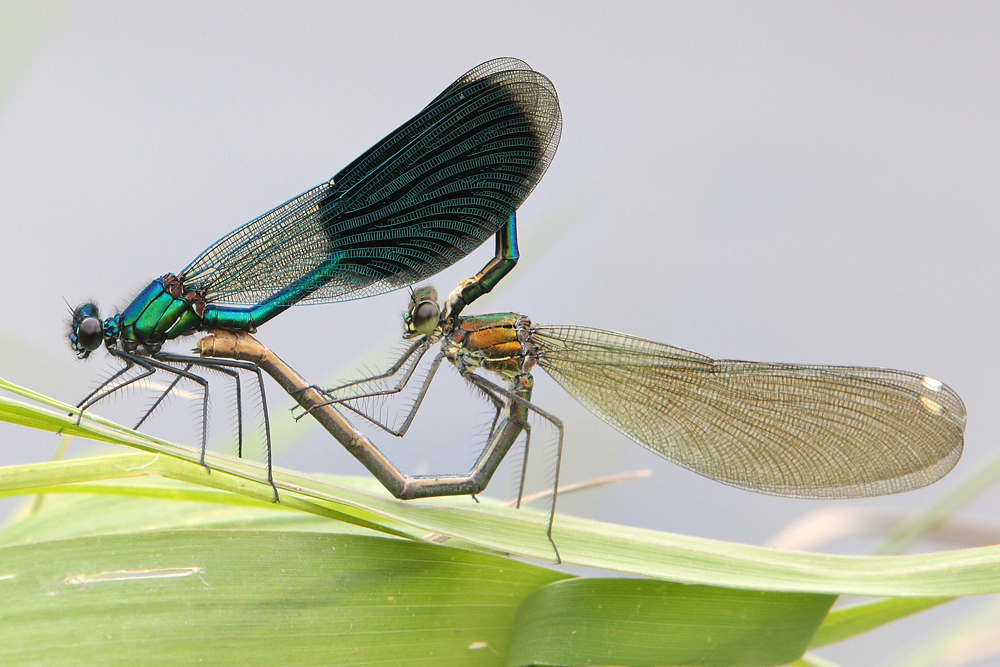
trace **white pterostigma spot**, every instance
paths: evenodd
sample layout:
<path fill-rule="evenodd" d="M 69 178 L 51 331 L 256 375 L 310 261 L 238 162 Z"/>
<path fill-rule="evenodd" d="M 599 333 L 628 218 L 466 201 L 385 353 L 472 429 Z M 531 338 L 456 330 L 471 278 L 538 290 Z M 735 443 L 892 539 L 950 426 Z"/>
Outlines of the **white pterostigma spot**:
<path fill-rule="evenodd" d="M 934 378 L 927 376 L 922 377 L 922 382 L 925 387 L 933 391 L 937 391 L 941 390 L 943 386 L 942 382 Z"/>

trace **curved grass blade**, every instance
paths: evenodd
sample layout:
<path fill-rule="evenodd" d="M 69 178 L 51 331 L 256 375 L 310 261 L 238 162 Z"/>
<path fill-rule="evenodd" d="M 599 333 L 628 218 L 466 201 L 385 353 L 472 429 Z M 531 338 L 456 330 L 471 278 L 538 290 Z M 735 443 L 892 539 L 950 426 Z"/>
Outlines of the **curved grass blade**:
<path fill-rule="evenodd" d="M 835 609 L 828 614 L 809 645 L 809 649 L 815 649 L 849 639 L 895 621 L 951 601 L 953 597 L 938 597 L 934 598 L 894 598 L 863 603 Z"/>
<path fill-rule="evenodd" d="M 891 557 L 867 557 L 789 552 L 634 528 L 557 515 L 555 526 L 564 563 L 681 582 L 747 589 L 883 596 L 938 597 L 1000 592 L 1000 546 Z M 484 503 L 477 505 L 466 500 L 434 499 L 404 502 L 392 500 L 383 492 L 370 492 L 371 482 L 353 488 L 279 470 L 274 479 L 283 492 L 281 502 L 291 508 L 335 518 L 403 536 L 438 533 L 464 541 L 467 545 L 526 557 L 551 559 L 551 551 L 545 532 L 548 514 L 528 509 L 515 510 Z M 82 423 L 80 433 L 132 444 L 158 454 L 141 454 L 0 468 L 0 495 L 13 495 L 66 490 L 65 484 L 148 475 L 158 475 L 222 489 L 265 501 L 273 497 L 260 468 L 230 457 L 212 456 L 213 473 L 209 474 L 198 464 L 196 452 L 156 441 L 124 429 Z M 61 414 L 31 407 L 34 418 L 50 430 L 57 431 L 72 424 L 72 420 Z M 8 419 L 9 399 L 0 399 L 0 419 Z"/>
<path fill-rule="evenodd" d="M 0 532 L 0 545 L 22 544 L 87 536 L 143 532 L 173 529 L 223 529 L 326 532 L 374 535 L 379 534 L 343 521 L 332 521 L 323 516 L 291 510 L 279 504 L 267 503 L 224 492 L 156 477 L 91 483 L 74 487 L 75 493 L 50 493 L 41 509 L 34 513 L 23 512 Z"/>
<path fill-rule="evenodd" d="M 788 552 L 606 524 L 559 515 L 557 525 L 569 551 L 563 554 L 566 563 L 681 582 L 749 589 L 886 596 L 952 596 L 1000 592 L 1000 547 L 895 557 L 864 557 Z M 405 503 L 355 489 L 280 473 L 278 482 L 288 488 L 288 506 L 357 523 L 355 516 L 372 517 L 365 528 L 376 522 L 408 527 L 412 534 L 443 533 L 473 546 L 515 555 L 534 557 L 547 555 L 545 529 L 546 513 L 508 509 L 486 503 L 473 507 L 459 507 L 441 500 Z M 119 476 L 149 474 L 209 484 L 266 499 L 267 483 L 257 482 L 258 490 L 251 490 L 246 483 L 230 486 L 221 465 L 210 477 L 196 464 L 142 454 L 113 457 L 0 469 L 0 493 L 7 495 L 74 490 L 60 482 L 80 482 L 92 477 L 108 479 L 116 469 Z M 134 459 L 143 464 L 126 469 L 118 464 Z M 298 502 L 301 493 L 309 502 Z M 87 484 L 79 490 L 90 492 Z"/>
<path fill-rule="evenodd" d="M 671 656 L 688 664 L 724 664 L 734 658 L 732 644 L 740 646 L 742 659 L 776 656 L 775 661 L 802 651 L 801 641 L 795 638 L 807 631 L 801 609 L 788 603 L 794 596 L 681 585 L 665 589 L 668 597 L 675 588 L 685 597 L 681 604 L 670 601 L 667 610 L 674 619 L 680 614 L 692 616 L 693 621 L 677 624 L 656 611 L 667 602 L 657 599 L 664 591 L 638 579 L 582 581 L 570 597 L 544 587 L 531 596 L 519 611 L 519 618 L 535 613 L 544 619 L 539 623 L 527 622 L 514 635 L 514 645 L 528 649 L 543 636 L 556 641 L 570 618 L 574 629 L 593 626 L 615 628 L 610 637 L 588 632 L 583 643 L 574 643 L 572 653 L 547 653 L 547 664 L 561 664 L 579 655 L 584 646 L 616 664 L 643 664 L 633 659 L 646 654 L 655 665 Z M 0 544 L 12 544 L 57 540 L 83 536 L 198 528 L 281 531 L 350 532 L 356 530 L 346 524 L 225 493 L 153 477 L 104 483 L 76 484 L 62 489 L 81 492 L 71 495 L 52 494 L 42 511 L 30 515 L 0 532 Z M 941 599 L 896 599 L 863 604 L 830 612 L 810 646 L 814 648 L 845 639 L 947 600 Z M 771 600 L 775 631 L 761 636 L 761 619 L 755 608 L 763 599 Z M 801 601 L 813 609 L 830 596 L 806 596 Z M 614 620 L 607 610 L 609 602 L 628 617 Z M 699 663 L 682 651 L 702 648 Z M 530 664 L 531 650 L 520 653 L 522 663 Z M 555 615 L 539 608 L 538 604 L 558 607 Z M 719 610 L 719 599 L 730 601 Z"/>

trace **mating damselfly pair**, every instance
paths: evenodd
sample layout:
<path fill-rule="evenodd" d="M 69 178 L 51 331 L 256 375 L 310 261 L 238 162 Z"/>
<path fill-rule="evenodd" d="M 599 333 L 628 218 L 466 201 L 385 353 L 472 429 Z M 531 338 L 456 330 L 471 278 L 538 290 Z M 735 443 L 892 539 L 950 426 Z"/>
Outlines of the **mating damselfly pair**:
<path fill-rule="evenodd" d="M 559 100 L 550 81 L 519 60 L 498 58 L 465 73 L 419 113 L 329 180 L 227 235 L 180 272 L 156 279 L 122 312 L 102 320 L 94 303 L 75 309 L 69 340 L 82 358 L 102 345 L 125 366 L 80 403 L 81 412 L 123 387 L 159 371 L 174 376 L 162 398 L 182 379 L 195 382 L 202 393 L 202 462 L 206 446 L 208 382 L 195 371 L 206 367 L 234 377 L 241 371 L 255 372 L 261 393 L 260 365 L 227 349 L 202 349 L 203 356 L 176 355 L 161 350 L 166 341 L 203 331 L 249 333 L 292 305 L 339 301 L 378 294 L 419 282 L 456 262 L 494 235 L 497 255 L 477 275 L 461 283 L 441 304 L 430 289 L 414 291 L 404 322 L 410 346 L 388 373 L 323 392 L 323 398 L 306 406 L 318 417 L 342 405 L 358 412 L 357 400 L 403 389 L 423 355 L 440 344 L 403 427 L 395 430 L 366 415 L 396 435 L 404 435 L 438 367 L 447 359 L 496 409 L 483 453 L 469 475 L 406 477 L 365 438 L 354 438 L 352 452 L 399 498 L 479 493 L 523 431 L 532 412 L 557 426 L 562 437 L 561 422 L 534 402 L 532 370 L 540 366 L 591 411 L 634 440 L 674 462 L 716 480 L 750 490 L 794 497 L 858 497 L 906 491 L 934 482 L 954 466 L 961 453 L 966 415 L 961 399 L 943 383 L 923 375 L 883 369 L 722 361 L 627 335 L 583 327 L 540 325 L 518 313 L 468 316 L 462 310 L 496 284 L 517 262 L 516 211 L 540 180 L 554 156 L 562 128 Z M 372 392 L 369 382 L 397 378 L 396 384 Z M 301 399 L 301 382 L 292 389 Z"/>

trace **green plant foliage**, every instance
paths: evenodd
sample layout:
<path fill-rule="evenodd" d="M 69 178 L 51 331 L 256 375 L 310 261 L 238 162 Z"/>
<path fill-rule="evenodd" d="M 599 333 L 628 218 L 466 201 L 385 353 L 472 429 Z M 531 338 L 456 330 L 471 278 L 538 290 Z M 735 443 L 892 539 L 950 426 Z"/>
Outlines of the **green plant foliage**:
<path fill-rule="evenodd" d="M 563 581 L 541 588 L 528 596 L 517 615 L 510 664 L 583 665 L 626 665 L 649 667 L 660 665 L 721 666 L 760 666 L 783 665 L 801 656 L 836 597 L 829 595 L 756 591 L 676 584 L 653 580 L 584 578 Z"/>
<path fill-rule="evenodd" d="M 47 495 L 36 511 L 29 503 L 15 522 L 0 533 L 0 545 L 21 544 L 74 537 L 143 532 L 172 529 L 216 529 L 269 530 L 377 534 L 350 524 L 303 512 L 291 511 L 278 504 L 265 503 L 223 492 L 151 477 L 113 483 L 88 485 L 93 489 L 103 486 L 103 494 L 61 493 Z"/>
<path fill-rule="evenodd" d="M 583 664 L 588 653 L 604 664 L 662 664 L 683 657 L 691 665 L 777 665 L 800 655 L 835 597 L 823 595 L 747 591 L 634 579 L 576 579 L 572 588 L 547 586 L 568 575 L 483 554 L 469 563 L 469 551 L 418 545 L 398 540 L 322 541 L 321 530 L 359 531 L 355 526 L 217 492 L 148 477 L 104 486 L 103 493 L 47 495 L 37 511 L 29 510 L 0 536 L 1 541 L 40 548 L 21 552 L 21 546 L 0 548 L 0 562 L 13 566 L 6 574 L 58 583 L 59 595 L 92 586 L 111 591 L 110 598 L 93 598 L 92 604 L 109 608 L 99 613 L 86 607 L 68 609 L 50 603 L 33 630 L 40 646 L 59 646 L 67 624 L 86 639 L 90 652 L 82 652 L 80 664 L 109 652 L 147 664 L 158 650 L 193 660 L 201 649 L 185 645 L 177 652 L 161 645 L 176 636 L 212 648 L 228 636 L 225 657 L 254 665 L 263 640 L 279 647 L 315 623 L 324 646 L 351 646 L 359 660 L 380 659 L 396 664 L 424 664 L 430 654 L 410 651 L 409 634 L 426 630 L 428 645 L 443 641 L 447 648 L 434 651 L 457 664 Z M 391 635 L 373 619 L 397 621 L 373 608 L 367 617 L 355 609 L 387 596 L 397 601 L 408 599 L 400 593 L 380 593 L 386 564 L 374 569 L 375 587 L 358 568 L 394 558 L 407 563 L 392 565 L 398 590 L 415 575 L 411 594 L 424 595 L 423 611 L 408 617 L 408 631 Z M 462 646 L 470 634 L 455 632 L 457 645 L 435 635 L 441 626 L 460 627 L 450 613 L 475 626 L 483 620 L 456 609 L 458 590 L 465 591 L 482 617 L 490 606 L 507 626 L 505 635 L 495 628 Z M 221 597 L 206 597 L 202 586 L 188 587 L 186 577 L 209 580 L 204 563 L 214 563 L 210 570 L 242 572 L 251 582 L 211 577 L 211 589 L 222 589 Z M 236 620 L 264 606 L 274 627 L 254 628 L 255 640 L 243 643 Z M 491 597 L 489 582 L 511 581 L 505 595 L 520 598 L 517 621 Z M 30 609 L 52 591 L 12 589 L 6 599 L 11 609 Z M 382 635 L 368 645 L 331 627 L 326 616 L 352 617 L 357 633 Z M 126 605 L 132 634 L 95 633 L 94 622 L 115 628 Z M 357 586 L 318 601 L 336 578 L 349 577 Z M 314 648 L 296 664 L 339 663 Z M 22 659 L 25 646 L 14 642 L 0 658 Z M 289 601 L 286 589 L 315 591 L 304 601 Z M 213 617 L 202 623 L 199 608 L 215 604 Z M 199 554 L 199 559 L 182 561 L 169 554 Z M 64 661 L 61 653 L 43 652 L 44 659 Z M 580 637 L 575 641 L 555 642 L 560 634 Z M 303 543 L 290 530 L 302 531 L 309 539 Z M 336 552 L 334 561 L 329 559 L 323 543 Z M 508 655 L 511 638 L 520 649 Z M 277 543 L 261 529 L 282 536 Z M 229 617 L 220 628 L 214 616 Z M 483 562 L 492 564 L 498 571 L 483 570 Z M 29 560 L 35 569 L 17 570 Z M 315 572 L 304 572 L 315 558 Z M 234 535 L 233 541 L 219 541 L 223 535 Z M 188 638 L 193 621 L 200 627 Z"/>
<path fill-rule="evenodd" d="M 503 665 L 517 608 L 529 592 L 566 575 L 490 555 L 393 539 L 307 533 L 175 530 L 171 531 L 90 537 L 0 548 L 0 585 L 6 602 L 0 610 L 0 664 L 106 665 L 209 664 L 232 665 L 338 665 L 343 664 L 454 665 Z"/>
<path fill-rule="evenodd" d="M 748 589 L 894 597 L 942 597 L 1000 592 L 1000 546 L 892 557 L 859 557 L 784 551 L 621 526 L 561 515 L 556 518 L 554 534 L 564 563 L 679 582 Z M 516 510 L 485 503 L 477 505 L 464 498 L 401 502 L 387 497 L 386 492 L 371 492 L 279 470 L 274 473 L 284 506 L 399 535 L 419 536 L 421 531 L 439 533 L 491 551 L 553 561 L 554 555 L 545 535 L 546 513 L 524 509 Z M 58 433 L 73 428 L 96 438 L 121 442 L 158 454 L 139 454 L 13 467 L 0 470 L 0 494 L 54 491 L 56 485 L 151 475 L 157 475 L 233 492 L 267 502 L 274 497 L 260 467 L 236 459 L 217 455 L 210 457 L 211 475 L 196 463 L 196 452 L 152 439 L 109 422 L 75 424 L 75 420 L 61 413 L 0 398 L 0 419 L 28 420 L 24 408 L 30 406 L 31 421 Z M 39 398 L 65 410 L 69 407 L 43 397 Z"/>
<path fill-rule="evenodd" d="M 506 508 L 485 498 L 478 505 L 466 498 L 395 501 L 370 478 L 321 478 L 277 470 L 278 505 L 259 465 L 225 456 L 209 456 L 210 474 L 198 462 L 198 453 L 87 415 L 79 426 L 65 413 L 70 407 L 0 380 L 1 386 L 47 408 L 0 396 L 0 420 L 127 445 L 141 452 L 0 468 L 0 497 L 42 493 L 0 537 L 0 586 L 6 591 L 0 636 L 0 661 L 43 664 L 181 664 L 200 660 L 223 664 L 504 664 L 735 665 L 824 664 L 823 659 L 802 651 L 847 638 L 957 596 L 1000 591 L 1000 547 L 892 557 L 856 557 L 781 551 L 614 525 L 559 515 L 553 532 L 565 563 L 654 579 L 572 579 L 560 572 L 511 560 L 509 555 L 553 561 L 545 532 L 547 513 Z M 897 597 L 826 613 L 839 593 Z"/>
<path fill-rule="evenodd" d="M 896 598 L 863 603 L 849 606 L 834 610 L 828 615 L 809 645 L 810 650 L 851 638 L 905 617 L 947 602 L 953 599 L 948 597 L 936 598 Z"/>

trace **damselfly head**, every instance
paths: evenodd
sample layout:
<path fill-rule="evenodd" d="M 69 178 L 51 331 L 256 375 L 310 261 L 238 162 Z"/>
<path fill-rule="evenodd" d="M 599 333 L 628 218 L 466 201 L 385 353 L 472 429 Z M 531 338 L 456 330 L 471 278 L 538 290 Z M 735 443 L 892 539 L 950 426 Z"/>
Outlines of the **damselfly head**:
<path fill-rule="evenodd" d="M 104 328 L 100 318 L 99 309 L 95 303 L 86 303 L 74 309 L 70 325 L 69 338 L 72 348 L 77 354 L 80 359 L 86 359 L 91 352 L 99 348 L 104 339 Z"/>
<path fill-rule="evenodd" d="M 428 286 L 424 286 L 412 291 L 409 305 L 404 317 L 404 338 L 410 338 L 417 335 L 427 335 L 433 332 L 440 322 L 440 308 L 438 302 L 438 294 L 435 288 Z"/>

